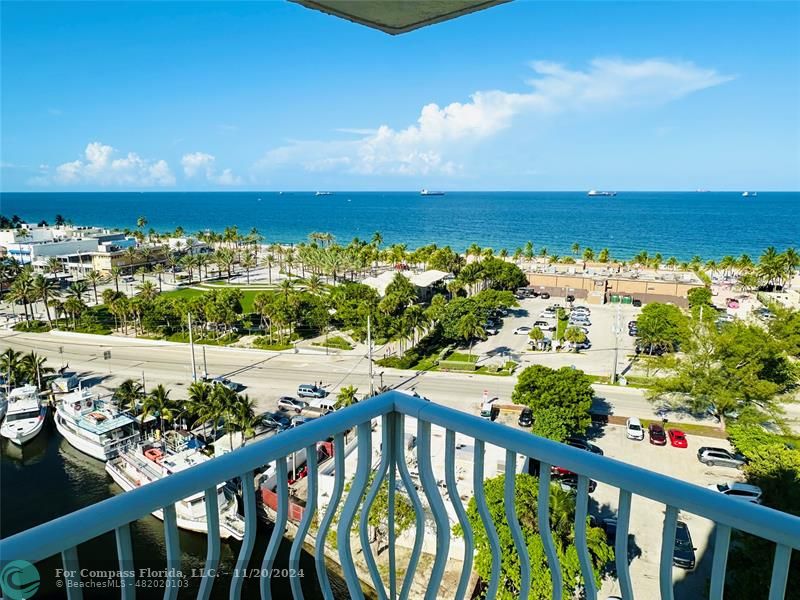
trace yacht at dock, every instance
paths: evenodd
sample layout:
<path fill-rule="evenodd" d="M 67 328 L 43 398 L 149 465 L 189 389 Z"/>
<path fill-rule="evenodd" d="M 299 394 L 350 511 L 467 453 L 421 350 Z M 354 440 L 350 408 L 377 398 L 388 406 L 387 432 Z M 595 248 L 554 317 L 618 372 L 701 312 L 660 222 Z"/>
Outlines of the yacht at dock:
<path fill-rule="evenodd" d="M 99 460 L 106 461 L 116 456 L 121 449 L 136 442 L 139 436 L 134 418 L 99 399 L 90 388 L 83 388 L 64 395 L 56 408 L 55 421 L 57 430 L 73 447 Z"/>
<path fill-rule="evenodd" d="M 7 411 L 0 430 L 0 434 L 19 447 L 36 437 L 43 427 L 47 409 L 42 403 L 41 397 L 37 387 L 32 384 L 13 389 L 9 394 L 7 400 Z"/>
<path fill-rule="evenodd" d="M 175 473 L 212 460 L 196 448 L 196 439 L 187 440 L 177 432 L 168 432 L 166 448 L 162 450 L 161 444 L 156 442 L 147 442 L 119 453 L 119 455 L 106 463 L 106 471 L 119 486 L 126 492 L 161 479 Z M 241 541 L 244 535 L 244 520 L 238 513 L 238 504 L 235 494 L 226 488 L 223 481 L 216 486 L 219 515 L 219 534 L 222 539 L 232 538 Z M 206 507 L 205 492 L 197 492 L 175 503 L 177 527 L 190 531 L 207 534 Z M 151 512 L 157 519 L 164 520 L 162 509 Z"/>

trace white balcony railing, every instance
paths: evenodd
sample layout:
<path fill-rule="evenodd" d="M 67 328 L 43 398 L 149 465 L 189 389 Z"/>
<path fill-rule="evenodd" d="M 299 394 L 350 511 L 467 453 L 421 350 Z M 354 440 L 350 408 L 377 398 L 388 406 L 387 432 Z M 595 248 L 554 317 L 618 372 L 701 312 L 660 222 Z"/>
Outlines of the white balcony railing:
<path fill-rule="evenodd" d="M 776 543 L 769 594 L 770 600 L 784 599 L 792 549 L 800 549 L 800 518 L 757 505 L 734 500 L 701 487 L 548 440 L 402 393 L 388 392 L 294 429 L 83 509 L 0 541 L 0 558 L 3 562 L 22 559 L 34 563 L 61 553 L 66 576 L 75 579 L 64 584 L 69 598 L 80 598 L 77 546 L 108 532 L 115 531 L 123 599 L 134 597 L 130 523 L 163 508 L 168 567 L 181 564 L 174 503 L 195 493 L 205 491 L 208 531 L 219 531 L 216 484 L 233 479 L 254 482 L 253 472 L 267 463 L 276 463 L 278 504 L 276 523 L 262 560 L 263 573 L 269 573 L 285 529 L 288 514 L 287 457 L 305 447 L 308 460 L 308 502 L 289 553 L 289 565 L 298 565 L 302 546 L 315 515 L 320 517 L 315 554 L 316 573 L 325 598 L 333 598 L 325 565 L 324 542 L 345 491 L 344 470 L 345 431 L 357 429 L 357 469 L 343 504 L 336 529 L 338 555 L 350 597 L 364 598 L 351 547 L 351 534 L 357 511 L 366 516 L 384 479 L 402 480 L 416 511 L 417 533 L 404 579 L 398 582 L 395 558 L 395 486 L 388 485 L 388 576 L 384 581 L 369 549 L 363 554 L 378 598 L 407 598 L 419 562 L 425 528 L 425 512 L 405 462 L 405 416 L 416 417 L 419 481 L 435 524 L 435 558 L 426 583 L 426 598 L 436 598 L 450 553 L 451 526 L 431 461 L 431 425 L 445 428 L 445 489 L 464 532 L 464 560 L 455 597 L 466 598 L 474 551 L 472 531 L 455 482 L 455 433 L 474 437 L 473 481 L 484 481 L 484 452 L 486 443 L 506 448 L 505 511 L 522 565 L 520 598 L 527 598 L 530 584 L 530 566 L 514 503 L 514 474 L 518 454 L 541 461 L 537 516 L 541 531 L 549 532 L 550 465 L 558 465 L 578 474 L 575 526 L 575 539 L 587 598 L 598 598 L 586 538 L 589 478 L 620 489 L 615 549 L 617 577 L 624 599 L 635 598 L 628 563 L 628 529 L 632 495 L 640 495 L 665 504 L 659 572 L 660 598 L 673 599 L 672 558 L 679 509 L 712 520 L 716 525 L 709 598 L 722 599 L 731 530 L 746 532 Z M 230 598 L 241 598 L 244 572 L 252 556 L 256 534 L 256 489 L 252 487 L 243 494 L 246 529 L 229 590 Z M 315 443 L 333 435 L 337 477 L 325 515 L 317 515 L 316 501 L 319 478 Z M 494 598 L 500 584 L 500 547 L 481 484 L 473 489 L 478 510 L 495 553 L 486 597 Z M 550 568 L 554 599 L 562 599 L 561 571 L 552 538 L 548 532 L 542 539 Z M 372 420 L 382 421 L 381 463 L 368 487 L 372 470 Z M 212 573 L 220 559 L 220 536 L 208 535 L 206 571 Z M 197 597 L 211 597 L 215 577 L 204 575 Z M 364 548 L 369 548 L 368 518 L 360 518 L 358 532 Z M 260 586 L 262 598 L 271 598 L 271 580 L 262 576 Z M 290 580 L 293 596 L 302 597 L 299 577 Z M 165 585 L 165 598 L 175 598 L 179 586 Z"/>

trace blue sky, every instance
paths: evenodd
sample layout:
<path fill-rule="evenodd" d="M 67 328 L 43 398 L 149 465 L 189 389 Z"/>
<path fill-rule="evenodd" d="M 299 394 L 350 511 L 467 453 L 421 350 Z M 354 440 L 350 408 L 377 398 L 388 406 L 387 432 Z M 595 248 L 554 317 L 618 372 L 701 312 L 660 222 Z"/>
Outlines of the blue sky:
<path fill-rule="evenodd" d="M 800 178 L 800 2 L 516 2 L 394 38 L 290 3 L 267 2 L 182 2 L 0 3 L 1 43 L 2 190 L 252 189 L 411 190 L 426 187 L 452 190 L 707 189 L 799 190 Z"/>

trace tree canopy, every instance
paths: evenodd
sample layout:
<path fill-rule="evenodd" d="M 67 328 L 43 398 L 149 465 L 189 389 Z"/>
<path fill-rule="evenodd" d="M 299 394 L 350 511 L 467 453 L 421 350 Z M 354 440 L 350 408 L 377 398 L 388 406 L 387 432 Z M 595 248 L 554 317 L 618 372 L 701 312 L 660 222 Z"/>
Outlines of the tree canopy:
<path fill-rule="evenodd" d="M 499 558 L 501 562 L 500 583 L 497 598 L 505 600 L 518 597 L 521 582 L 520 561 L 506 516 L 504 494 L 505 476 L 501 475 L 484 481 L 487 505 L 498 534 L 501 548 L 500 557 L 494 556 L 474 498 L 470 499 L 467 509 L 467 516 L 473 531 L 476 550 L 475 569 L 483 581 L 490 580 L 492 559 Z M 528 600 L 549 600 L 552 596 L 552 583 L 537 518 L 538 492 L 538 479 L 528 474 L 517 474 L 515 481 L 515 502 L 516 512 L 529 555 L 531 570 L 531 593 Z M 562 572 L 565 598 L 572 598 L 578 583 L 582 581 L 577 551 L 574 545 L 574 528 L 575 500 L 573 494 L 553 485 L 551 489 L 550 502 L 551 514 L 550 525 Z M 613 560 L 613 549 L 605 542 L 605 534 L 600 528 L 587 526 L 587 543 L 594 567 L 595 581 L 599 585 L 601 572 L 606 564 Z M 462 529 L 456 525 L 455 532 L 460 535 Z"/>
<path fill-rule="evenodd" d="M 682 356 L 676 357 L 665 363 L 669 375 L 655 379 L 650 395 L 652 400 L 686 407 L 696 413 L 708 413 L 718 418 L 724 428 L 726 419 L 744 416 L 767 418 L 778 418 L 781 412 L 777 397 L 791 388 L 797 380 L 796 367 L 789 362 L 779 341 L 768 335 L 758 326 L 735 321 L 720 330 L 700 324 L 688 340 Z"/>
<path fill-rule="evenodd" d="M 640 343 L 647 348 L 660 349 L 667 351 L 675 351 L 686 338 L 688 334 L 688 320 L 685 314 L 676 306 L 670 304 L 652 303 L 646 305 L 637 319 L 638 337 Z"/>
<path fill-rule="evenodd" d="M 512 395 L 512 402 L 530 407 L 534 418 L 532 433 L 562 442 L 567 436 L 574 434 L 582 434 L 591 424 L 590 412 L 593 395 L 590 381 L 582 371 L 567 366 L 556 370 L 540 365 L 534 365 L 525 369 L 519 376 L 517 384 Z"/>

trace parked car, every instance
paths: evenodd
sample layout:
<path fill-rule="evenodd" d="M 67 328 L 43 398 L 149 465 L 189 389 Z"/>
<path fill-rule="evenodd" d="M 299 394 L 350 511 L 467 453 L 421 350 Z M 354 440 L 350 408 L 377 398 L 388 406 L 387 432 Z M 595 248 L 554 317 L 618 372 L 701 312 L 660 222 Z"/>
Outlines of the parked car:
<path fill-rule="evenodd" d="M 725 449 L 713 447 L 700 447 L 697 453 L 697 457 L 700 462 L 710 466 L 725 466 L 734 468 L 738 468 L 744 465 L 746 461 L 742 455 L 734 454 Z"/>
<path fill-rule="evenodd" d="M 727 308 L 729 308 L 734 309 L 739 308 L 740 305 L 738 300 L 734 298 L 729 298 L 726 300 L 726 304 Z"/>
<path fill-rule="evenodd" d="M 282 431 L 292 426 L 291 420 L 287 417 L 278 413 L 267 412 L 261 416 L 261 421 L 264 426 L 269 429 L 274 429 Z"/>
<path fill-rule="evenodd" d="M 308 407 L 308 403 L 302 400 L 297 399 L 293 397 L 287 396 L 283 396 L 278 399 L 277 405 L 279 409 L 287 411 L 294 411 L 299 413 L 303 410 Z"/>
<path fill-rule="evenodd" d="M 685 433 L 683 431 L 675 429 L 669 429 L 668 434 L 670 442 L 673 447 L 683 448 L 687 448 L 688 444 Z"/>
<path fill-rule="evenodd" d="M 636 417 L 631 417 L 626 420 L 626 435 L 628 439 L 636 440 L 640 441 L 644 439 L 644 430 L 639 419 Z"/>
<path fill-rule="evenodd" d="M 617 523 L 617 518 L 607 518 L 603 520 L 601 526 L 605 533 L 609 542 L 613 545 L 616 541 Z"/>
<path fill-rule="evenodd" d="M 637 320 L 632 320 L 628 322 L 627 325 L 629 329 L 637 326 Z"/>
<path fill-rule="evenodd" d="M 485 334 L 492 336 L 498 334 L 498 330 L 495 326 L 487 324 L 483 327 Z"/>
<path fill-rule="evenodd" d="M 676 524 L 676 531 L 673 555 L 673 565 L 677 567 L 689 570 L 694 570 L 696 562 L 695 551 L 688 526 L 685 522 L 679 521 Z"/>
<path fill-rule="evenodd" d="M 653 423 L 648 426 L 648 431 L 650 443 L 654 445 L 665 446 L 667 442 L 666 434 L 662 426 L 655 423 Z"/>
<path fill-rule="evenodd" d="M 586 339 L 584 341 L 575 343 L 573 342 L 568 342 L 564 345 L 565 349 L 570 349 L 587 350 L 591 348 L 591 344 L 590 340 Z"/>
<path fill-rule="evenodd" d="M 575 301 L 575 296 L 571 294 L 568 294 L 566 297 L 566 301 L 570 303 Z"/>
<path fill-rule="evenodd" d="M 707 487 L 710 489 L 716 491 L 736 499 L 759 504 L 761 503 L 762 490 L 756 486 L 744 483 L 731 481 L 719 484 L 712 484 Z"/>
<path fill-rule="evenodd" d="M 303 384 L 298 387 L 298 396 L 301 398 L 305 397 L 322 398 L 326 397 L 328 394 L 328 392 L 322 388 L 312 384 Z"/>
<path fill-rule="evenodd" d="M 315 420 L 313 417 L 296 416 L 291 419 L 291 425 L 293 428 Z"/>
<path fill-rule="evenodd" d="M 589 327 L 591 326 L 591 322 L 589 319 L 581 318 L 570 318 L 568 321 L 568 325 L 572 326 L 573 325 Z"/>
<path fill-rule="evenodd" d="M 548 299 L 550 298 L 550 294 L 547 292 L 542 292 L 539 296 L 543 299 Z"/>
<path fill-rule="evenodd" d="M 629 328 L 629 336 L 633 337 L 637 337 L 638 335 L 638 330 L 636 326 Z"/>
<path fill-rule="evenodd" d="M 636 307 L 640 307 L 642 306 L 642 302 L 641 299 L 635 298 L 634 298 L 632 302 L 632 306 Z"/>
<path fill-rule="evenodd" d="M 595 445 L 590 443 L 582 438 L 573 436 L 566 438 L 565 443 L 570 446 L 587 451 L 600 455 L 604 454 L 602 449 Z"/>
<path fill-rule="evenodd" d="M 521 326 L 516 328 L 513 332 L 514 335 L 528 335 L 532 329 L 531 327 L 525 326 Z"/>
<path fill-rule="evenodd" d="M 569 491 L 577 490 L 578 482 L 578 475 L 571 473 L 557 478 L 557 480 L 562 490 Z M 595 480 L 589 479 L 588 484 L 588 492 L 590 493 L 594 492 L 597 486 L 597 482 Z"/>
<path fill-rule="evenodd" d="M 521 410 L 520 415 L 518 421 L 518 425 L 522 427 L 531 427 L 533 422 L 533 417 L 531 408 L 526 407 Z"/>
<path fill-rule="evenodd" d="M 556 325 L 546 321 L 537 321 L 534 323 L 534 327 L 538 327 L 543 331 L 556 331 Z"/>
<path fill-rule="evenodd" d="M 244 387 L 240 384 L 232 381 L 224 377 L 216 377 L 211 380 L 212 385 L 221 385 L 235 392 L 237 392 Z"/>

